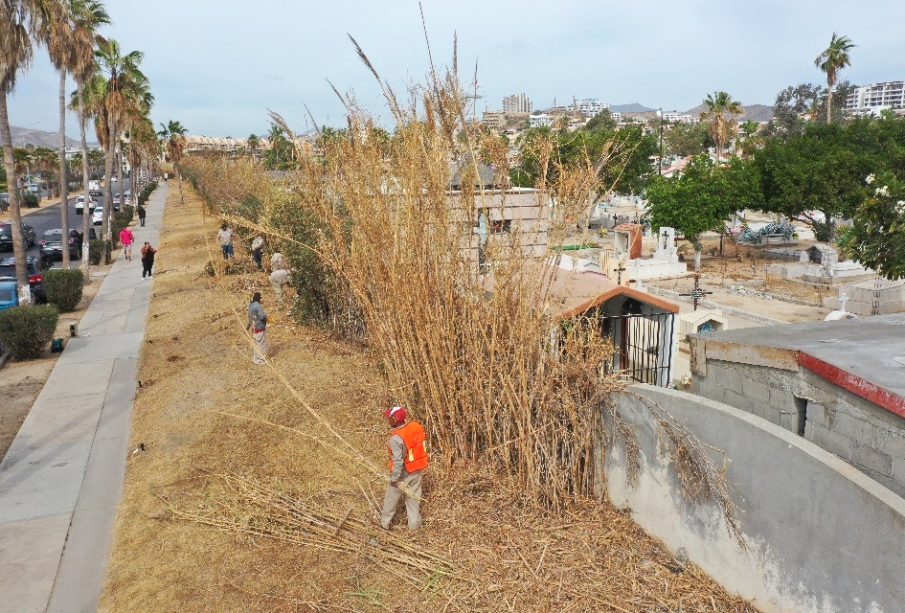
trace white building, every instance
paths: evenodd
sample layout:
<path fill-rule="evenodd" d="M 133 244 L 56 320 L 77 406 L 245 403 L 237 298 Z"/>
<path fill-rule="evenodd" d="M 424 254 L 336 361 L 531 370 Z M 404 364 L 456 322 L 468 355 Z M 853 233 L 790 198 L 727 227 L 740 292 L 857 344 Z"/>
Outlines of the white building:
<path fill-rule="evenodd" d="M 554 118 L 552 115 L 545 113 L 538 113 L 536 114 L 532 114 L 529 118 L 529 125 L 531 128 L 548 127 L 552 126 L 554 122 Z"/>
<path fill-rule="evenodd" d="M 663 113 L 663 120 L 667 122 L 690 124 L 698 123 L 699 118 L 689 114 L 675 111 L 667 111 Z"/>
<path fill-rule="evenodd" d="M 509 96 L 503 98 L 503 112 L 506 114 L 528 114 L 532 112 L 533 106 L 531 101 L 526 94 L 522 93 Z"/>
<path fill-rule="evenodd" d="M 576 100 L 574 101 L 571 110 L 581 113 L 583 116 L 591 118 L 603 111 L 609 109 L 609 105 L 601 102 L 595 98 L 586 98 L 588 99 Z"/>
<path fill-rule="evenodd" d="M 882 111 L 887 109 L 897 111 L 905 109 L 905 81 L 892 81 L 888 82 L 882 82 L 858 87 L 846 98 L 845 109 L 850 112 L 857 115 L 877 115 Z"/>

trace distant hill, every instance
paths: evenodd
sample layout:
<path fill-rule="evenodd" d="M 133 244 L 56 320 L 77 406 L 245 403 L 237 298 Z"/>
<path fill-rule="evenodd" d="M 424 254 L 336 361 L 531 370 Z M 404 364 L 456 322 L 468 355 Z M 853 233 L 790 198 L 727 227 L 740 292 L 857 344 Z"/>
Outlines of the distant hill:
<path fill-rule="evenodd" d="M 609 109 L 613 112 L 626 113 L 635 113 L 652 112 L 656 110 L 645 106 L 639 103 L 635 102 L 634 103 L 615 105 L 611 105 Z"/>
<path fill-rule="evenodd" d="M 750 120 L 760 122 L 768 122 L 773 118 L 774 112 L 774 107 L 766 105 L 759 104 L 743 105 L 746 114 L 739 118 L 740 123 Z M 705 105 L 701 104 L 684 112 L 690 115 L 697 117 L 705 110 Z"/>
<path fill-rule="evenodd" d="M 54 149 L 58 149 L 59 145 L 59 133 L 33 129 L 11 126 L 11 133 L 14 147 L 23 147 L 29 145 Z M 68 148 L 78 148 L 81 146 L 78 140 L 67 137 L 66 142 Z M 88 144 L 89 148 L 96 148 L 98 145 L 89 141 Z"/>

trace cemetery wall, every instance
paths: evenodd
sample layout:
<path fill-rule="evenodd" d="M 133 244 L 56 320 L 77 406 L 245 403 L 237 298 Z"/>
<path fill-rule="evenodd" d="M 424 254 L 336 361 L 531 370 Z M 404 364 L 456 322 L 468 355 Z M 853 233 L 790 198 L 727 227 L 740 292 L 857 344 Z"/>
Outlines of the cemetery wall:
<path fill-rule="evenodd" d="M 837 611 L 873 613 L 900 611 L 905 598 L 905 558 L 901 554 L 905 545 L 905 500 L 799 436 L 738 409 L 699 396 L 640 384 L 615 397 L 615 411 L 635 435 L 638 463 L 628 461 L 624 439 L 601 441 L 597 460 L 604 463 L 598 492 L 607 494 L 614 504 L 630 511 L 634 520 L 650 533 L 663 540 L 679 559 L 694 562 L 729 590 L 749 599 L 764 612 L 795 611 L 810 613 Z M 658 418 L 652 414 L 651 407 L 661 407 L 701 442 L 728 483 L 743 547 L 733 535 L 718 504 L 706 496 L 690 499 L 662 437 L 658 433 Z"/>
<path fill-rule="evenodd" d="M 716 359 L 707 356 L 706 367 L 693 373 L 692 391 L 706 398 L 727 404 L 761 418 L 811 442 L 847 461 L 864 473 L 900 495 L 905 496 L 905 419 L 843 389 L 789 360 L 779 360 L 769 365 L 759 365 Z M 701 342 L 693 338 L 692 343 Z"/>

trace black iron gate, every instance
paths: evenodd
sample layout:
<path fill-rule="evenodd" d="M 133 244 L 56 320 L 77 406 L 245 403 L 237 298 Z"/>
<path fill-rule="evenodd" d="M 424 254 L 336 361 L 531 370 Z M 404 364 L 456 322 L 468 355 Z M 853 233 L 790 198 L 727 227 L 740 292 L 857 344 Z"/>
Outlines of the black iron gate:
<path fill-rule="evenodd" d="M 615 350 L 611 367 L 611 372 L 624 375 L 635 381 L 666 387 L 670 382 L 675 313 L 653 313 L 648 314 L 600 315 L 600 330 L 602 335 L 612 340 Z"/>

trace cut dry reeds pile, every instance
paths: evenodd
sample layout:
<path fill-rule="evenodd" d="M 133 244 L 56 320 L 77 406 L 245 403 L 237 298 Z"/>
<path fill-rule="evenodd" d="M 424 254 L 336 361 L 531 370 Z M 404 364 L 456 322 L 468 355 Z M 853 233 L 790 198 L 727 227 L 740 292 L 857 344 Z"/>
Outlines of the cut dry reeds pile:
<path fill-rule="evenodd" d="M 258 480 L 231 473 L 206 475 L 208 494 L 189 512 L 184 505 L 169 505 L 170 510 L 175 517 L 229 531 L 365 558 L 399 579 L 420 589 L 426 579 L 452 573 L 453 563 L 424 549 L 415 546 L 399 536 L 378 529 L 374 522 L 357 516 L 352 506 L 343 514 L 331 513 L 327 508 L 283 493 Z"/>

